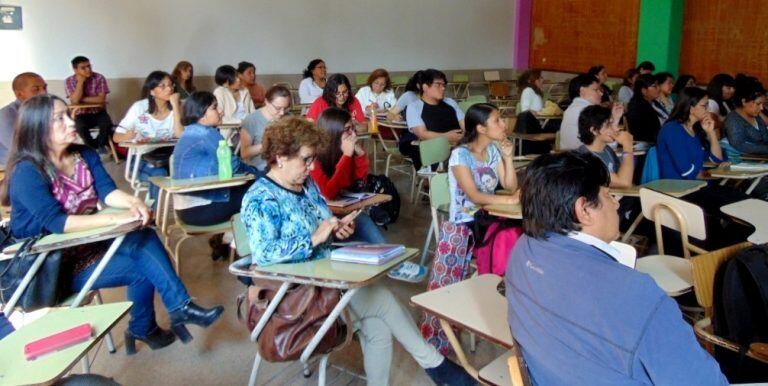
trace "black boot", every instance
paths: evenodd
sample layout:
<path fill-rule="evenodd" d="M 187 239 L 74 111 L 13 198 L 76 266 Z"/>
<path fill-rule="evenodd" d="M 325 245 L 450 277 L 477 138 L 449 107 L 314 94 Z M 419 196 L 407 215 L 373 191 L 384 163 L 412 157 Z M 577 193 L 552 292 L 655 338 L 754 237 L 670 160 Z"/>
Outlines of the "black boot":
<path fill-rule="evenodd" d="M 221 259 L 226 261 L 228 257 L 230 252 L 230 248 L 229 244 L 223 242 L 223 234 L 213 235 L 209 240 L 209 245 L 211 248 L 211 256 L 212 260 L 217 261 Z"/>
<path fill-rule="evenodd" d="M 169 345 L 175 341 L 175 336 L 172 332 L 164 330 L 156 326 L 147 335 L 143 337 L 135 335 L 128 330 L 125 331 L 124 335 L 126 351 L 127 355 L 132 355 L 136 353 L 136 346 L 135 341 L 138 340 L 143 342 L 149 346 L 153 350 L 159 349 Z"/>
<path fill-rule="evenodd" d="M 191 302 L 180 309 L 170 313 L 171 328 L 183 343 L 187 343 L 193 339 L 186 327 L 185 324 L 194 324 L 204 327 L 208 327 L 220 317 L 224 310 L 223 306 L 216 306 L 209 309 L 203 308 Z"/>
<path fill-rule="evenodd" d="M 478 383 L 464 368 L 446 358 L 445 358 L 439 366 L 432 368 L 425 369 L 425 371 L 435 384 L 439 386 L 449 385 L 452 386 L 464 386 L 477 385 Z"/>

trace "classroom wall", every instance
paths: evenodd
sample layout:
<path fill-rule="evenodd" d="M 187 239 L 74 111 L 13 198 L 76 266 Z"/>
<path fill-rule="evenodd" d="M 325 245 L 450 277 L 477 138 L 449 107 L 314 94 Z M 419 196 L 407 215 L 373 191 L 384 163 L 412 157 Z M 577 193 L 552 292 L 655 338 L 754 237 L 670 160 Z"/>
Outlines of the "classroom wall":
<path fill-rule="evenodd" d="M 70 58 L 82 53 L 91 59 L 95 71 L 102 73 L 110 80 L 110 111 L 120 116 L 131 100 L 136 100 L 142 79 L 152 70 L 160 68 L 170 72 L 177 61 L 184 59 L 191 61 L 205 88 L 210 85 L 210 77 L 218 65 L 246 60 L 255 63 L 263 82 L 286 78 L 294 80 L 311 59 L 318 57 L 325 59 L 330 72 L 368 72 L 376 67 L 383 67 L 395 72 L 431 67 L 447 70 L 462 70 L 510 68 L 512 63 L 514 0 L 385 0 L 343 0 L 222 0 L 213 2 L 196 0 L 73 0 L 61 1 L 39 0 L 3 0 L 3 4 L 22 5 L 24 30 L 20 31 L 0 31 L 4 59 L 0 61 L 0 103 L 4 104 L 13 99 L 9 81 L 18 73 L 31 70 L 41 73 L 49 82 L 53 93 L 63 92 L 63 79 L 71 74 Z"/>
<path fill-rule="evenodd" d="M 680 72 L 694 75 L 700 84 L 705 84 L 717 73 L 724 72 L 734 74 L 741 72 L 759 77 L 764 82 L 768 81 L 768 67 L 765 62 L 768 58 L 768 30 L 764 26 L 764 22 L 768 17 L 768 9 L 760 2 L 754 3 L 741 0 L 699 0 L 685 2 L 680 65 Z"/>

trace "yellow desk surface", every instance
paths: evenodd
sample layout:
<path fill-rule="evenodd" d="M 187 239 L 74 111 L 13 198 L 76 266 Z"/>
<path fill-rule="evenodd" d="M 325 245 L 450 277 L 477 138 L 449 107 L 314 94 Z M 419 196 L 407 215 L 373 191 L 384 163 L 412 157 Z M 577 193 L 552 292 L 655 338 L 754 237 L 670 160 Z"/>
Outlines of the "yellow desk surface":
<path fill-rule="evenodd" d="M 174 179 L 167 177 L 150 177 L 150 181 L 156 185 L 161 189 L 171 192 L 175 192 L 182 190 L 189 192 L 199 190 L 204 190 L 241 185 L 247 181 L 253 180 L 256 176 L 248 174 L 238 174 L 229 179 L 224 180 L 220 180 L 218 176 L 211 176 L 188 179 Z"/>
<path fill-rule="evenodd" d="M 7 336 L 0 344 L 0 384 L 5 385 L 36 384 L 48 383 L 62 376 L 75 364 L 127 313 L 131 306 L 132 302 L 121 302 L 101 305 L 62 309 L 51 312 L 39 319 Z M 93 338 L 89 340 L 54 353 L 48 354 L 28 362 L 24 357 L 23 348 L 28 343 L 84 323 L 90 323 L 93 329 Z"/>
<path fill-rule="evenodd" d="M 639 190 L 643 187 L 669 195 L 678 198 L 698 190 L 706 186 L 706 181 L 698 180 L 684 180 L 662 179 L 649 182 L 645 184 L 631 187 L 632 188 L 611 188 L 609 193 L 616 195 L 635 197 L 639 197 Z"/>

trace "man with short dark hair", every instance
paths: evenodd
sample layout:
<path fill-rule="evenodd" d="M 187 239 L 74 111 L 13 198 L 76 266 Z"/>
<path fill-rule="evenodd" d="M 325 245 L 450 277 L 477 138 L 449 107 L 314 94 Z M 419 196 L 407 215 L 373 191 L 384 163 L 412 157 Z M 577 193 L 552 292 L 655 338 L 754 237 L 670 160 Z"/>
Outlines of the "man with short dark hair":
<path fill-rule="evenodd" d="M 521 199 L 524 234 L 517 242 L 508 262 L 505 279 L 509 321 L 512 334 L 518 343 L 535 385 L 728 385 L 717 363 L 697 342 L 691 326 L 684 321 L 676 303 L 662 291 L 650 277 L 618 262 L 621 253 L 609 244 L 619 233 L 618 204 L 609 192 L 610 176 L 601 160 L 589 153 L 571 152 L 541 155 L 529 165 L 521 189 Z"/>
<path fill-rule="evenodd" d="M 581 142 L 578 137 L 578 121 L 581 111 L 588 106 L 600 104 L 602 96 L 602 89 L 598 79 L 594 76 L 587 74 L 581 74 L 572 79 L 569 84 L 569 95 L 572 101 L 564 113 L 560 128 L 559 150 L 574 150 L 581 146 Z M 618 122 L 623 114 L 623 106 L 619 105 L 614 105 L 613 110 L 614 118 Z"/>
<path fill-rule="evenodd" d="M 640 63 L 639 63 L 637 67 L 637 70 L 640 75 L 645 74 L 650 74 L 652 75 L 655 71 L 656 70 L 655 66 L 652 62 L 648 61 L 644 61 Z"/>
<path fill-rule="evenodd" d="M 585 108 L 580 114 L 578 122 L 579 130 L 579 138 L 583 145 L 578 149 L 584 152 L 591 153 L 602 160 L 609 173 L 611 181 L 610 188 L 630 188 L 633 184 L 634 161 L 633 138 L 629 132 L 618 127 L 617 123 L 611 115 L 611 109 L 598 105 L 593 105 Z M 615 142 L 622 146 L 621 160 L 616 154 L 613 148 L 609 145 Z"/>
<path fill-rule="evenodd" d="M 47 92 L 47 85 L 41 76 L 32 72 L 26 72 L 16 76 L 12 82 L 12 89 L 17 99 L 0 109 L 0 167 L 5 168 L 12 146 L 16 122 L 22 103 L 33 97 Z"/>
<path fill-rule="evenodd" d="M 86 108 L 77 110 L 75 121 L 76 129 L 86 145 L 98 150 L 107 145 L 112 135 L 113 123 L 105 108 L 106 104 L 106 96 L 110 91 L 104 76 L 93 71 L 89 59 L 83 56 L 76 56 L 71 62 L 75 74 L 65 79 L 66 94 L 72 105 L 85 104 L 92 104 L 99 105 L 99 107 Z M 94 127 L 98 127 L 99 133 L 94 141 L 89 130 Z"/>

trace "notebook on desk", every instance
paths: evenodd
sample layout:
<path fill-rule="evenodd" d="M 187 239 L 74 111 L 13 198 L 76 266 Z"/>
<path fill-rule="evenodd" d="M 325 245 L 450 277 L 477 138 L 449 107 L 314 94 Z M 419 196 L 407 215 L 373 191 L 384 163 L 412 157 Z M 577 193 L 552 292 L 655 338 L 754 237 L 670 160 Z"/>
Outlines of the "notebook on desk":
<path fill-rule="evenodd" d="M 342 192 L 337 199 L 333 200 L 326 200 L 327 206 L 340 207 L 345 207 L 370 198 L 375 196 L 375 193 L 361 192 L 362 193 Z"/>
<path fill-rule="evenodd" d="M 380 265 L 403 253 L 405 249 L 403 245 L 395 244 L 363 244 L 348 246 L 336 249 L 331 252 L 331 260 L 335 261 L 356 263 L 374 265 Z"/>

